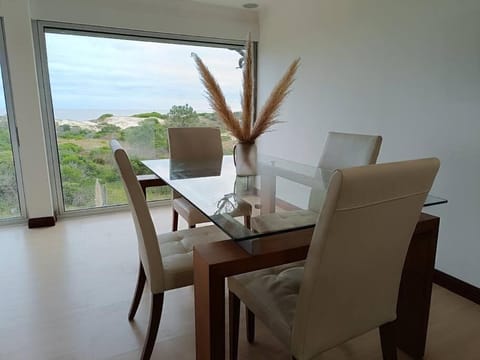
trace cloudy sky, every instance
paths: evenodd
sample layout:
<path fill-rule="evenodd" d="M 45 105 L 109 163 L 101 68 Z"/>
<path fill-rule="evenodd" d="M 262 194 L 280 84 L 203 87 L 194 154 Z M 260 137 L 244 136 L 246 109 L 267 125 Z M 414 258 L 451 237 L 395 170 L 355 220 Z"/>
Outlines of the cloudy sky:
<path fill-rule="evenodd" d="M 47 33 L 46 38 L 49 71 L 54 109 L 58 112 L 68 110 L 92 110 L 111 111 L 122 110 L 167 111 L 174 105 L 183 105 L 187 103 L 199 112 L 210 111 L 191 53 L 197 53 L 217 78 L 232 109 L 239 110 L 240 102 L 241 70 L 237 68 L 240 55 L 235 51 L 226 49 L 115 39 Z"/>
<path fill-rule="evenodd" d="M 240 103 L 241 70 L 237 68 L 240 55 L 235 51 L 226 49 L 115 39 L 47 33 L 46 37 L 49 71 L 53 102 L 55 110 L 124 110 L 167 111 L 174 105 L 183 105 L 187 103 L 199 112 L 210 111 L 191 53 L 196 52 L 217 78 L 232 109 L 239 110 Z"/>

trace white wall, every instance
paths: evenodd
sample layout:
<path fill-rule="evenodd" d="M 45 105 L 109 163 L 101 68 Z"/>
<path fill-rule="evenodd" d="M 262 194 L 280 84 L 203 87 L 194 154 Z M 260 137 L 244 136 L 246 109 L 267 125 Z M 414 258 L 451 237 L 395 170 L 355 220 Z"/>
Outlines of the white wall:
<path fill-rule="evenodd" d="M 45 140 L 41 118 L 39 94 L 36 74 L 30 16 L 28 0 L 4 0 L 0 7 L 0 14 L 4 17 L 5 37 L 13 99 L 14 113 L 17 127 L 20 146 L 20 162 L 22 171 L 28 218 L 49 217 L 53 215 L 52 195 L 50 189 L 50 185 L 46 153 Z"/>
<path fill-rule="evenodd" d="M 449 199 L 449 203 L 427 210 L 442 217 L 437 258 L 437 268 L 476 286 L 480 285 L 480 113 L 480 0 L 361 0 L 277 0 L 260 14 L 259 103 L 262 104 L 271 89 L 289 63 L 297 56 L 301 56 L 302 62 L 293 91 L 281 112 L 282 120 L 286 121 L 260 140 L 260 150 L 294 159 L 303 158 L 306 163 L 316 164 L 322 149 L 326 134 L 328 130 L 380 134 L 384 139 L 379 159 L 382 162 L 431 156 L 440 157 L 442 164 L 432 192 Z"/>
<path fill-rule="evenodd" d="M 8 61 L 10 66 L 15 115 L 21 147 L 20 153 L 26 198 L 27 218 L 52 216 L 54 212 L 48 169 L 49 162 L 46 156 L 46 146 L 42 123 L 32 38 L 31 20 L 47 20 L 81 24 L 97 25 L 129 29 L 218 38 L 244 40 L 250 31 L 255 39 L 258 35 L 258 18 L 256 13 L 242 9 L 232 9 L 183 0 L 6 0 L 0 0 L 0 16 L 4 19 Z"/>

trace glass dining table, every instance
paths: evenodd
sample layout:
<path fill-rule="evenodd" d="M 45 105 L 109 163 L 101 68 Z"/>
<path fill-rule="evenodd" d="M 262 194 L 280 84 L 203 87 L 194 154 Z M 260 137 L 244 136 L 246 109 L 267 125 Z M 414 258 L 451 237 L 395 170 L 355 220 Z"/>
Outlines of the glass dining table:
<path fill-rule="evenodd" d="M 282 233 L 295 231 L 314 226 L 326 189 L 331 171 L 268 156 L 259 156 L 256 175 L 237 177 L 232 156 L 223 156 L 222 158 L 205 161 L 175 161 L 168 159 L 142 161 L 147 167 L 173 189 L 185 198 L 232 239 L 248 250 L 254 251 L 252 244 L 262 238 Z M 239 215 L 237 209 L 245 207 L 246 202 L 251 209 L 252 228 L 246 226 Z M 289 215 L 296 215 L 296 221 L 287 221 Z M 272 226 L 264 226 L 270 220 Z M 278 219 L 273 218 L 274 213 Z"/>
<path fill-rule="evenodd" d="M 287 160 L 259 154 L 256 175 L 238 177 L 236 173 L 233 157 L 229 156 L 211 160 L 175 161 L 168 159 L 144 160 L 143 164 L 168 185 L 186 199 L 232 239 L 227 241 L 199 245 L 194 248 L 194 266 L 196 349 L 196 359 L 223 359 L 225 355 L 225 338 L 224 279 L 231 275 L 304 259 L 308 250 L 308 245 L 325 196 L 327 187 L 332 171 Z M 398 302 L 398 347 L 416 359 L 424 355 L 439 221 L 438 217 L 422 213 L 413 236 L 404 268 Z M 241 215 L 235 210 L 245 207 L 246 202 L 251 209 L 250 227 L 246 226 Z M 445 199 L 429 195 L 425 202 L 424 207 L 445 203 Z"/>

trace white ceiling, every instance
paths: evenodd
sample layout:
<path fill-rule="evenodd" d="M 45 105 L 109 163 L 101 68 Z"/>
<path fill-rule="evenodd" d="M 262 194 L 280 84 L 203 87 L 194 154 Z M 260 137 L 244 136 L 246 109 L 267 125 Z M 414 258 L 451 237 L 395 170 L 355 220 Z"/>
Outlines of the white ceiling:
<path fill-rule="evenodd" d="M 208 4 L 212 4 L 222 6 L 232 7 L 239 8 L 243 8 L 242 5 L 248 3 L 255 3 L 259 5 L 259 7 L 264 3 L 267 1 L 263 0 L 191 0 L 194 1 Z"/>

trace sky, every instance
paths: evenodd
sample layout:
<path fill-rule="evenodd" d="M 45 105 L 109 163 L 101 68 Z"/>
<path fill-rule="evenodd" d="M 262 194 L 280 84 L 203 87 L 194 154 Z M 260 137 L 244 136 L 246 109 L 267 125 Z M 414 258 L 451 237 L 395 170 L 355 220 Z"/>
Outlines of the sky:
<path fill-rule="evenodd" d="M 189 104 L 198 112 L 212 112 L 208 102 L 191 54 L 193 52 L 199 55 L 218 81 L 232 110 L 239 111 L 241 98 L 241 71 L 238 67 L 240 56 L 238 52 L 224 48 L 184 45 L 54 33 L 46 33 L 47 61 L 55 118 L 77 120 L 93 119 L 106 112 L 111 112 L 117 115 L 130 115 L 134 113 L 150 111 L 167 112 L 172 106 Z M 0 85 L 0 115 L 6 114 L 3 89 Z"/>
<path fill-rule="evenodd" d="M 191 54 L 194 51 L 204 62 L 216 78 L 225 94 L 228 103 L 234 111 L 240 110 L 241 80 L 241 70 L 237 68 L 240 55 L 236 51 L 223 48 L 218 48 L 116 39 L 52 33 L 46 33 L 46 41 L 49 73 L 54 111 L 57 118 L 70 118 L 74 120 L 81 120 L 81 114 L 111 112 L 126 116 L 129 112 L 150 111 L 167 112 L 172 106 L 189 104 L 198 112 L 211 112 Z"/>

